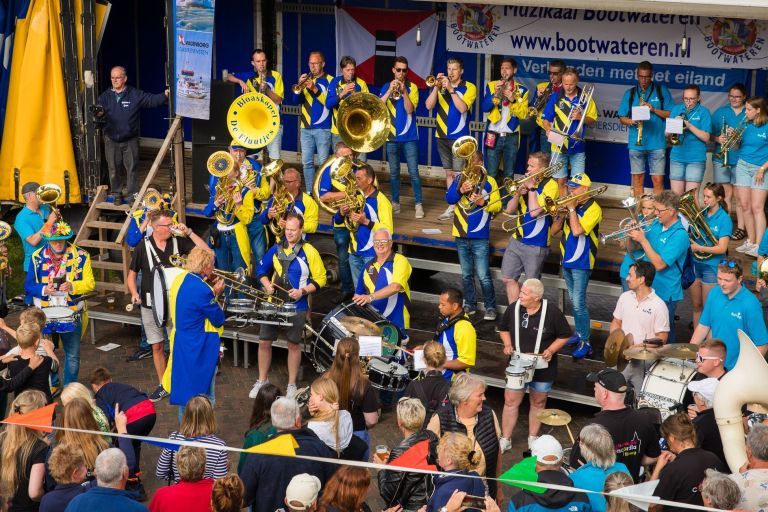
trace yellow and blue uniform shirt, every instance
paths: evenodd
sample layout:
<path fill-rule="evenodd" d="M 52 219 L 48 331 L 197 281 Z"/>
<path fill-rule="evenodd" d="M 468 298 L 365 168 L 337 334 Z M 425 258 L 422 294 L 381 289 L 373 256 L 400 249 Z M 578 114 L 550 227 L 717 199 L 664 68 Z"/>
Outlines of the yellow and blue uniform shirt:
<path fill-rule="evenodd" d="M 67 298 L 67 306 L 74 310 L 78 308 L 79 297 L 95 290 L 95 283 L 89 253 L 69 242 L 61 262 L 66 274 L 66 281 L 72 284 L 72 288 Z M 24 284 L 26 293 L 34 297 L 35 305 L 39 307 L 46 307 L 50 305 L 48 296 L 43 295 L 43 290 L 49 283 L 49 273 L 52 267 L 48 244 L 33 253 L 27 272 Z"/>
<path fill-rule="evenodd" d="M 439 334 L 437 341 L 443 345 L 446 353 L 446 361 L 458 360 L 470 367 L 475 366 L 476 354 L 476 332 L 474 327 L 466 315 L 462 314 L 462 318 L 446 329 L 442 330 Z M 458 372 L 448 369 L 443 369 L 443 376 L 448 380 L 452 380 Z M 441 318 L 441 328 L 451 322 L 448 318 Z"/>
<path fill-rule="evenodd" d="M 462 208 L 456 207 L 454 211 L 454 219 L 452 233 L 454 237 L 477 239 L 489 239 L 490 224 L 494 214 L 498 213 L 502 206 L 496 182 L 492 176 L 487 176 L 480 191 L 487 204 L 481 208 L 477 206 L 469 212 L 465 212 Z M 455 179 L 446 192 L 446 200 L 448 204 L 454 205 L 458 203 L 462 196 L 458 190 L 459 179 Z"/>
<path fill-rule="evenodd" d="M 745 118 L 746 108 L 743 107 L 739 114 L 735 114 L 729 104 L 717 109 L 712 115 L 712 135 L 716 136 L 720 135 L 724 124 L 730 128 L 737 129 L 739 126 L 744 127 L 742 123 Z M 729 151 L 729 162 L 731 166 L 735 165 L 739 158 L 740 152 L 740 148 L 738 147 Z M 722 163 L 722 159 L 715 156 L 721 150 L 721 144 L 717 143 L 712 156 L 713 160 Z"/>
<path fill-rule="evenodd" d="M 647 89 L 643 92 L 638 85 L 625 91 L 617 115 L 632 118 L 632 107 L 641 105 L 641 95 L 644 102 L 649 104 L 655 109 L 669 110 L 674 104 L 673 98 L 667 87 L 661 84 L 651 83 Z M 637 146 L 637 126 L 629 126 L 628 145 L 630 150 L 652 151 L 666 148 L 665 127 L 666 120 L 652 113 L 649 120 L 643 121 L 643 145 Z M 634 89 L 634 97 L 630 106 L 630 99 L 633 95 Z"/>
<path fill-rule="evenodd" d="M 594 199 L 590 199 L 585 203 L 576 206 L 575 210 L 579 222 L 585 233 L 578 236 L 573 236 L 569 222 L 569 217 L 566 217 L 563 227 L 564 236 L 560 244 L 560 249 L 562 256 L 562 268 L 592 270 L 594 267 L 598 245 L 599 225 L 602 219 L 602 209 Z"/>
<path fill-rule="evenodd" d="M 331 129 L 331 118 L 330 111 L 326 105 L 330 83 L 333 78 L 331 75 L 326 74 L 314 79 L 317 89 L 317 94 L 313 93 L 309 88 L 305 88 L 297 94 L 295 94 L 297 101 L 301 104 L 300 127 L 311 129 Z"/>
<path fill-rule="evenodd" d="M 518 227 L 512 234 L 526 245 L 541 247 L 549 247 L 550 243 L 550 230 L 553 218 L 549 215 L 545 215 L 543 211 L 538 217 L 532 217 L 529 209 L 527 205 L 527 195 L 521 195 L 519 199 L 518 208 L 518 214 L 522 214 L 522 217 L 518 217 Z M 534 206 L 535 210 L 544 207 L 545 203 L 545 196 L 555 201 L 559 198 L 559 188 L 556 181 L 552 178 L 548 178 L 537 185 L 536 190 L 538 194 L 537 198 L 538 204 Z"/>
<path fill-rule="evenodd" d="M 581 88 L 577 88 L 576 93 L 573 99 L 569 99 L 565 94 L 563 89 L 551 96 L 543 112 L 542 118 L 550 123 L 555 130 L 564 131 L 571 109 L 578 104 L 581 94 Z M 560 152 L 564 154 L 577 154 L 585 152 L 585 142 L 582 140 L 575 140 L 568 138 L 563 143 L 563 149 L 551 143 L 551 150 L 554 152 Z M 582 114 L 586 118 L 597 119 L 598 115 L 594 100 L 590 99 Z M 580 122 L 575 120 L 571 124 L 567 134 L 570 136 L 583 137 L 583 126 L 581 133 L 576 134 L 576 130 Z"/>
<path fill-rule="evenodd" d="M 371 303 L 372 307 L 388 320 L 404 331 L 410 327 L 410 296 L 409 279 L 413 269 L 405 256 L 393 252 L 383 264 L 379 264 L 375 258 L 368 262 L 364 268 L 362 278 L 358 280 L 356 294 L 363 295 L 370 295 L 377 291 L 382 289 L 393 283 L 398 283 L 404 290 L 386 298 L 378 299 Z"/>
<path fill-rule="evenodd" d="M 522 84 L 518 82 L 514 82 L 515 86 L 520 92 L 520 101 L 510 102 L 506 107 L 502 104 L 494 105 L 493 100 L 495 96 L 496 85 L 500 82 L 498 80 L 489 82 L 486 86 L 482 102 L 482 111 L 488 113 L 488 130 L 497 132 L 516 133 L 519 129 L 520 119 L 524 119 L 528 116 L 529 100 L 529 90 Z M 502 125 L 507 126 L 504 129 Z M 502 101 L 506 101 L 505 97 Z"/>
<path fill-rule="evenodd" d="M 318 199 L 327 193 L 332 192 L 344 192 L 346 188 L 345 184 L 337 180 L 332 178 L 330 170 L 331 169 L 330 162 L 334 159 L 331 157 L 322 166 L 316 178 L 318 180 L 318 191 L 319 195 Z M 334 215 L 332 219 L 333 228 L 344 228 L 343 218 L 338 215 Z M 350 179 L 354 179 L 352 176 Z"/>
<path fill-rule="evenodd" d="M 768 123 L 758 127 L 752 122 L 747 122 L 742 138 L 740 149 L 740 159 L 750 164 L 757 165 L 762 165 L 768 162 Z"/>
<path fill-rule="evenodd" d="M 532 107 L 536 102 L 540 96 L 544 94 L 548 90 L 552 90 L 552 83 L 548 81 L 544 81 L 537 84 L 534 92 L 533 99 L 529 103 Z M 536 117 L 536 122 L 539 127 L 543 129 L 544 128 L 542 120 L 543 111 L 542 109 L 542 113 Z M 549 97 L 550 98 L 559 91 L 562 87 L 562 85 L 552 92 Z"/>
<path fill-rule="evenodd" d="M 471 109 L 477 96 L 477 90 L 475 85 L 463 79 L 456 88 L 454 86 L 454 91 L 467 106 L 467 111 L 461 114 L 454 104 L 450 93 L 445 89 L 437 93 L 437 117 L 436 115 L 437 127 L 435 133 L 436 138 L 454 140 L 470 134 L 469 127 Z"/>
<path fill-rule="evenodd" d="M 268 87 L 279 97 L 284 98 L 284 85 L 282 77 L 279 72 L 272 70 L 268 70 L 266 73 L 266 82 Z M 251 71 L 252 72 L 235 73 L 235 76 L 245 82 L 248 90 L 248 92 L 259 92 L 260 88 L 260 78 L 258 73 Z"/>
<path fill-rule="evenodd" d="M 326 103 L 327 108 L 332 109 L 332 120 L 331 133 L 338 135 L 339 133 L 336 125 L 338 109 L 341 103 L 351 95 L 340 98 L 340 93 L 346 84 L 343 80 L 343 76 L 337 76 L 330 82 L 328 95 Z M 370 92 L 367 85 L 360 77 L 355 77 L 355 85 L 354 92 Z"/>
<path fill-rule="evenodd" d="M 418 131 L 416 121 L 416 109 L 419 99 L 419 92 L 417 86 L 413 83 L 406 80 L 405 86 L 409 99 L 413 105 L 414 111 L 409 114 L 405 109 L 405 101 L 403 97 L 397 100 L 393 100 L 390 95 L 386 103 L 390 116 L 390 135 L 387 141 L 394 142 L 405 142 L 418 140 Z M 384 86 L 381 90 L 380 96 L 384 96 L 388 90 L 388 86 Z"/>
<path fill-rule="evenodd" d="M 376 188 L 375 191 L 366 198 L 364 208 L 365 216 L 372 222 L 368 225 L 359 225 L 357 231 L 351 233 L 349 252 L 364 257 L 375 257 L 375 251 L 373 248 L 373 242 L 372 233 L 378 229 L 385 227 L 394 234 L 393 213 L 391 203 L 387 197 Z M 343 217 L 338 211 L 334 218 L 334 226 L 338 223 L 343 223 Z"/>
<path fill-rule="evenodd" d="M 286 289 L 298 289 L 313 283 L 319 291 L 326 283 L 326 271 L 318 251 L 310 244 L 305 242 L 298 244 L 292 249 L 287 248 L 287 244 L 283 243 L 274 244 L 267 252 L 258 266 L 257 273 L 259 281 L 263 276 L 269 278 L 274 271 L 275 277 L 274 282 Z M 288 255 L 297 248 L 296 257 L 291 260 L 284 272 L 281 259 L 277 251 L 281 251 L 283 255 Z M 309 308 L 306 294 L 294 303 L 298 311 L 305 311 Z"/>
<path fill-rule="evenodd" d="M 301 191 L 299 197 L 294 199 L 294 205 L 293 212 L 302 217 L 304 221 L 302 232 L 306 235 L 316 233 L 319 222 L 319 212 L 318 205 L 311 196 Z M 268 216 L 269 210 L 273 206 L 274 197 L 270 197 L 260 215 L 261 221 L 264 226 L 270 225 L 270 220 Z"/>
<path fill-rule="evenodd" d="M 197 395 L 209 393 L 219 359 L 220 337 L 225 319 L 224 311 L 217 301 L 212 288 L 199 274 L 183 272 L 176 275 L 169 287 L 170 318 L 172 326 L 170 334 L 170 357 L 163 378 L 163 387 L 170 392 L 170 404 L 184 406 L 189 399 Z"/>
<path fill-rule="evenodd" d="M 703 217 L 709 226 L 711 231 L 718 241 L 723 237 L 730 238 L 733 232 L 733 223 L 731 217 L 722 207 L 718 207 L 714 214 L 710 215 L 708 210 L 704 213 Z M 694 265 L 706 265 L 716 267 L 725 259 L 726 254 L 719 254 L 717 255 L 711 255 L 711 257 L 703 260 L 695 259 L 693 261 Z M 693 241 L 703 246 L 708 246 L 711 244 L 702 239 L 694 239 Z"/>
<path fill-rule="evenodd" d="M 707 143 L 701 140 L 687 128 L 681 136 L 681 144 L 672 147 L 670 154 L 670 161 L 674 161 L 687 163 L 706 162 Z M 712 122 L 710 113 L 708 109 L 700 104 L 698 104 L 687 113 L 687 120 L 694 126 L 708 133 L 712 133 Z M 683 114 L 686 110 L 685 105 L 680 104 L 673 107 L 670 114 L 670 118 L 674 118 Z"/>
<path fill-rule="evenodd" d="M 251 257 L 251 251 L 248 227 L 254 216 L 254 204 L 253 191 L 249 189 L 245 188 L 242 194 L 242 203 L 237 207 L 227 216 L 231 222 L 230 225 L 234 224 L 234 229 L 238 247 L 240 251 L 243 261 L 249 264 Z M 214 203 L 218 178 L 212 176 L 209 182 L 210 197 L 208 203 L 204 209 L 203 214 L 208 217 L 213 216 L 219 208 L 214 205 Z"/>

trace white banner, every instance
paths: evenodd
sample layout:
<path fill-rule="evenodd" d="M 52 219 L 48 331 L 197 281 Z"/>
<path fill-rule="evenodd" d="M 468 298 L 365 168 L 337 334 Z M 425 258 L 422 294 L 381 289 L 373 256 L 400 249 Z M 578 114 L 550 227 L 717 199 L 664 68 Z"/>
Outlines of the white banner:
<path fill-rule="evenodd" d="M 453 3 L 448 6 L 446 37 L 449 51 L 570 59 L 588 57 L 592 59 L 634 63 L 647 60 L 655 64 L 675 64 L 699 67 L 727 67 L 745 69 L 755 69 L 768 66 L 768 22 L 761 20 L 748 20 L 680 15 L 517 6 L 509 6 Z"/>

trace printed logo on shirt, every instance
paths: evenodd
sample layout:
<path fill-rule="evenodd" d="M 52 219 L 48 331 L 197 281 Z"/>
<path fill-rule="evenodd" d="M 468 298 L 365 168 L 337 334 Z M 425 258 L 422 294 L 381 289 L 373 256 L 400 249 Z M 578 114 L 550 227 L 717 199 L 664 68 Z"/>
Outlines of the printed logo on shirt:
<path fill-rule="evenodd" d="M 732 311 L 731 314 L 731 316 L 741 321 L 742 319 L 742 313 L 739 311 Z"/>
<path fill-rule="evenodd" d="M 131 102 L 126 100 L 127 101 L 122 101 L 121 103 L 124 109 L 125 108 L 129 108 L 131 104 Z"/>
<path fill-rule="evenodd" d="M 650 308 L 645 308 L 641 309 L 642 312 L 647 314 L 650 315 L 652 314 L 652 309 Z"/>
<path fill-rule="evenodd" d="M 758 138 L 765 139 L 768 135 L 768 133 L 764 132 L 760 132 L 756 133 L 756 135 Z"/>
<path fill-rule="evenodd" d="M 617 456 L 627 458 L 636 456 L 640 453 L 640 449 L 641 441 L 639 438 L 639 434 L 635 431 L 633 438 L 629 441 L 622 443 L 616 443 L 615 446 Z"/>
<path fill-rule="evenodd" d="M 659 238 L 659 242 L 663 244 L 666 244 L 668 239 L 668 237 L 662 237 L 664 238 Z"/>

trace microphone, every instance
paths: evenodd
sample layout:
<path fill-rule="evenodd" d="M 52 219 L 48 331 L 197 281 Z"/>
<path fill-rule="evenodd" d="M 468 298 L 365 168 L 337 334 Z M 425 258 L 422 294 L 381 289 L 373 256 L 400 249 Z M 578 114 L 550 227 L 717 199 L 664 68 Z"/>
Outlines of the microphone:
<path fill-rule="evenodd" d="M 421 46 L 421 30 L 420 23 L 417 27 L 416 36 L 416 44 L 417 46 Z"/>

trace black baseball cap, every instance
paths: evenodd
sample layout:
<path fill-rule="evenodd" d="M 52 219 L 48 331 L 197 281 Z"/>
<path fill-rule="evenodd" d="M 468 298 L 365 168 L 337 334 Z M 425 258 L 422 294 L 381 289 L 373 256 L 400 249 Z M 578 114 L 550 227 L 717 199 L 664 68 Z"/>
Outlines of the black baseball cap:
<path fill-rule="evenodd" d="M 592 372 L 587 375 L 587 382 L 598 383 L 608 390 L 617 393 L 625 393 L 627 390 L 627 383 L 623 374 L 612 368 L 608 368 L 597 372 Z"/>

